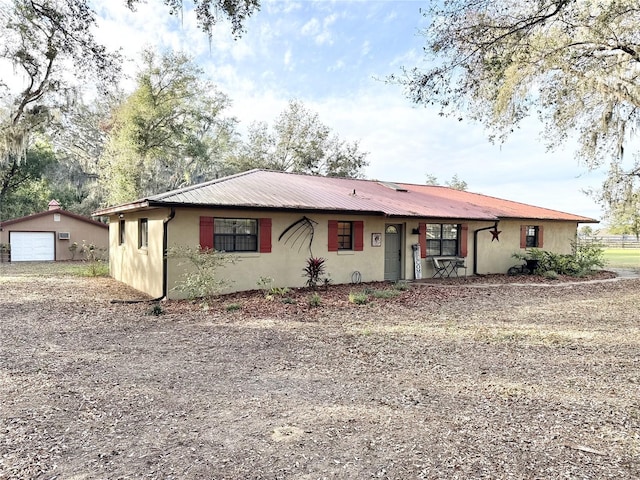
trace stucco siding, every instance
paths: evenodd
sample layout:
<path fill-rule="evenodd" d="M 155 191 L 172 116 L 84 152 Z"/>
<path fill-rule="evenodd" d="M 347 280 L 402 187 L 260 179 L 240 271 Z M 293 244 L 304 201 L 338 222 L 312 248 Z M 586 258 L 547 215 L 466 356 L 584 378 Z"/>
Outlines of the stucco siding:
<path fill-rule="evenodd" d="M 478 233 L 478 242 L 477 249 L 478 253 L 477 274 L 504 274 L 511 266 L 523 263 L 513 257 L 514 253 L 526 253 L 526 249 L 520 247 L 520 226 L 525 225 L 543 226 L 543 245 L 541 249 L 556 253 L 571 253 L 572 243 L 576 240 L 577 222 L 545 221 L 523 220 L 504 220 L 498 223 L 499 240 L 494 240 L 490 231 L 485 230 Z M 472 237 L 469 242 L 470 247 L 473 243 L 473 231 L 491 224 L 470 225 L 469 233 Z"/>
<path fill-rule="evenodd" d="M 130 213 L 123 216 L 125 229 L 124 234 L 124 243 L 120 244 L 120 219 L 117 215 L 110 217 L 109 230 L 110 273 L 113 278 L 129 285 L 153 297 L 160 297 L 163 293 L 163 221 L 169 214 L 169 209 L 159 209 L 144 212 Z M 139 248 L 139 219 L 147 219 L 148 231 L 148 247 Z"/>
<path fill-rule="evenodd" d="M 375 247 L 371 245 L 371 233 L 384 233 L 384 218 L 366 217 L 350 215 L 308 214 L 308 218 L 315 222 L 313 230 L 313 241 L 309 249 L 311 231 L 301 228 L 297 230 L 292 229 L 279 240 L 280 235 L 291 225 L 303 217 L 302 213 L 255 212 L 243 211 L 197 209 L 193 210 L 179 210 L 169 225 L 168 247 L 179 245 L 197 246 L 199 242 L 199 216 L 211 216 L 215 218 L 270 218 L 272 222 L 272 251 L 268 253 L 237 253 L 231 254 L 237 259 L 236 263 L 227 265 L 220 270 L 221 278 L 234 280 L 225 291 L 250 290 L 258 288 L 257 283 L 261 277 L 272 277 L 276 286 L 298 287 L 304 286 L 306 279 L 303 275 L 303 270 L 310 255 L 326 258 L 326 272 L 333 283 L 351 283 L 354 272 L 359 272 L 362 281 L 382 280 L 384 273 L 384 247 Z M 348 251 L 328 252 L 328 224 L 329 220 L 348 221 L 364 220 L 364 244 L 363 251 Z M 185 266 L 179 266 L 180 260 L 170 258 L 168 278 L 171 298 L 178 298 L 182 295 L 175 289 L 176 285 L 184 278 Z"/>
<path fill-rule="evenodd" d="M 222 293 L 257 289 L 261 276 L 274 279 L 273 285 L 283 287 L 300 287 L 305 285 L 306 279 L 302 273 L 309 256 L 326 258 L 326 274 L 332 283 L 350 283 L 357 279 L 364 282 L 384 280 L 385 250 L 385 226 L 391 224 L 401 226 L 401 279 L 414 280 L 413 244 L 419 244 L 418 228 L 420 221 L 413 218 L 394 218 L 338 214 L 292 213 L 269 211 L 218 209 L 179 209 L 168 223 L 167 243 L 170 248 L 183 245 L 195 247 L 200 244 L 200 217 L 247 219 L 271 219 L 271 251 L 267 253 L 254 252 L 230 253 L 237 261 L 220 268 L 219 278 L 230 281 Z M 119 245 L 119 218 L 113 215 L 110 226 L 111 272 L 113 277 L 155 297 L 163 294 L 163 221 L 169 214 L 169 208 L 125 214 L 125 244 Z M 492 241 L 493 222 L 473 222 L 431 219 L 427 223 L 463 223 L 467 225 L 467 275 L 473 275 L 474 255 L 477 251 L 477 274 L 504 273 L 518 261 L 511 256 L 524 250 L 520 248 L 520 226 L 533 224 L 544 228 L 543 249 L 560 253 L 569 253 L 576 234 L 577 224 L 573 222 L 512 220 L 501 221 L 498 225 L 499 237 Z M 363 222 L 363 251 L 349 250 L 329 251 L 329 224 L 330 220 Z M 183 298 L 184 294 L 176 288 L 190 268 L 184 259 L 169 258 L 167 262 L 168 298 Z M 139 218 L 148 218 L 149 244 L 146 249 L 137 248 Z M 310 245 L 312 229 L 294 228 L 285 233 L 286 229 L 305 216 L 313 222 L 313 240 Z M 421 260 L 422 278 L 430 278 L 433 274 L 433 263 L 428 257 Z M 382 244 L 374 247 L 372 240 L 373 233 L 381 235 Z"/>

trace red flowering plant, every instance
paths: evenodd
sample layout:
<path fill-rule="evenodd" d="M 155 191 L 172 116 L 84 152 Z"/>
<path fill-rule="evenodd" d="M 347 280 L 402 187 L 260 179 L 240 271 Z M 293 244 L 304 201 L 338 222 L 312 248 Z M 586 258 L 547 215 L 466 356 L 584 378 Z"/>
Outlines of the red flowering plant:
<path fill-rule="evenodd" d="M 325 272 L 325 265 L 326 259 L 318 257 L 309 257 L 307 260 L 307 266 L 303 269 L 304 275 L 307 279 L 306 284 L 310 287 L 315 289 L 317 285 L 320 281 L 321 277 Z"/>

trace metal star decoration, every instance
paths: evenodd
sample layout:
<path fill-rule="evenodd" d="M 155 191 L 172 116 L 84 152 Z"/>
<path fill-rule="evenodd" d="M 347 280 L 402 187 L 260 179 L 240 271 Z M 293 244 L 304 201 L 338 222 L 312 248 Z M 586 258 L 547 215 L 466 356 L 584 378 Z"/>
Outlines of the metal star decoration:
<path fill-rule="evenodd" d="M 492 234 L 492 238 L 491 240 L 492 242 L 495 240 L 499 242 L 499 234 L 502 232 L 496 229 L 498 228 L 494 227 L 494 230 L 491 230 L 490 233 Z"/>

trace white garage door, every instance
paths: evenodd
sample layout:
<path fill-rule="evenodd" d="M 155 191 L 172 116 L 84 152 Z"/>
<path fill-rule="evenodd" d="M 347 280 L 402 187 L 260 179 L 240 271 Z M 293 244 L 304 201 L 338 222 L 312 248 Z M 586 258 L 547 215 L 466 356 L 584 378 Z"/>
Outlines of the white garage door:
<path fill-rule="evenodd" d="M 55 258 L 55 251 L 54 244 L 55 234 L 52 232 L 10 232 L 11 256 L 11 261 L 53 261 Z"/>

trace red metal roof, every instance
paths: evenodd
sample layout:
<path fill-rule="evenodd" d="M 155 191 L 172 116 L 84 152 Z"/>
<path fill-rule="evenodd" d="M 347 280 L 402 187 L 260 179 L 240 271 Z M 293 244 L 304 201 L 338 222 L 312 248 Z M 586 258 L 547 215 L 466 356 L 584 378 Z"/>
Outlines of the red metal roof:
<path fill-rule="evenodd" d="M 173 205 L 260 208 L 293 210 L 345 212 L 403 217 L 482 220 L 497 220 L 501 218 L 519 218 L 597 222 L 593 219 L 443 187 L 391 183 L 366 180 L 316 176 L 261 170 L 251 171 L 156 195 L 127 204 L 100 210 L 94 215 L 107 215 L 152 206 Z"/>

